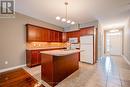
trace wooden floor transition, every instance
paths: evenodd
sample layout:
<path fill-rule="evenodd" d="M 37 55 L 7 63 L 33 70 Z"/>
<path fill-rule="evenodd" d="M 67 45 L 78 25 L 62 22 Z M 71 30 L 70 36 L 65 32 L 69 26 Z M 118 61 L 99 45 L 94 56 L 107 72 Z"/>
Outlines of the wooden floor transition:
<path fill-rule="evenodd" d="M 37 83 L 39 82 L 35 79 L 28 73 L 23 69 L 22 68 L 18 68 L 18 69 L 13 70 L 1 73 L 0 74 L 0 87 L 46 87 L 44 86 L 39 83 Z"/>

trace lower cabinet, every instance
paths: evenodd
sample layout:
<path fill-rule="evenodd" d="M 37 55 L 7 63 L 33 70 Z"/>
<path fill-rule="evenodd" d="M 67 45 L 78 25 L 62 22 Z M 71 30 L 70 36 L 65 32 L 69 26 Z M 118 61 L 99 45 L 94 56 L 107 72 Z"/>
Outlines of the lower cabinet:
<path fill-rule="evenodd" d="M 41 59 L 40 50 L 26 50 L 26 63 L 28 67 L 32 67 L 38 65 L 42 64 L 41 63 Z"/>
<path fill-rule="evenodd" d="M 54 50 L 66 49 L 64 48 L 54 48 L 50 49 L 46 49 L 34 50 L 26 50 L 26 66 L 30 67 L 30 68 L 34 66 L 40 65 L 41 63 L 41 56 L 40 51 Z"/>

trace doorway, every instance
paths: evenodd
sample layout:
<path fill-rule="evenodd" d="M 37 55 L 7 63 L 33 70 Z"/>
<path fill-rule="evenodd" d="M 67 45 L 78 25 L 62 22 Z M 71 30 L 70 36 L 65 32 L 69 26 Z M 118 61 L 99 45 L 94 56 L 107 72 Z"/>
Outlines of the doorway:
<path fill-rule="evenodd" d="M 122 47 L 123 49 L 122 44 L 122 30 L 108 30 L 110 31 L 105 31 L 105 54 L 108 55 L 122 55 Z"/>

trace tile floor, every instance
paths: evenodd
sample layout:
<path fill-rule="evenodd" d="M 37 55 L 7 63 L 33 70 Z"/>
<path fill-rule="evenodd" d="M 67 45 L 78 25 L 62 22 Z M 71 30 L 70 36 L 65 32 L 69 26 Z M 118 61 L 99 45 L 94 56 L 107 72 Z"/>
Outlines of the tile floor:
<path fill-rule="evenodd" d="M 124 60 L 121 56 L 105 56 L 107 57 L 103 57 L 98 60 L 98 63 L 94 64 L 96 65 L 91 65 L 84 63 L 80 63 L 80 67 L 79 70 L 78 70 L 65 79 L 57 85 L 54 87 L 130 87 L 130 67 Z M 32 69 L 25 67 L 23 68 L 28 72 L 35 78 L 40 82 L 47 87 L 52 87 L 48 85 L 48 84 L 41 80 L 41 66 L 36 66 L 38 67 L 30 68 Z"/>

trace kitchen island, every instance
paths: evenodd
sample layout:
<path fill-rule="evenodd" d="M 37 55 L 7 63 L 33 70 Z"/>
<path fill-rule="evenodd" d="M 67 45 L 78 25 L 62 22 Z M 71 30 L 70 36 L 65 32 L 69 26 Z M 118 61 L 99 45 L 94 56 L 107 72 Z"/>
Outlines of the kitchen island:
<path fill-rule="evenodd" d="M 56 85 L 71 74 L 77 70 L 78 70 L 79 66 L 79 54 L 80 50 L 52 50 L 50 51 L 41 51 L 41 74 L 42 80 L 43 80 L 53 87 Z"/>

